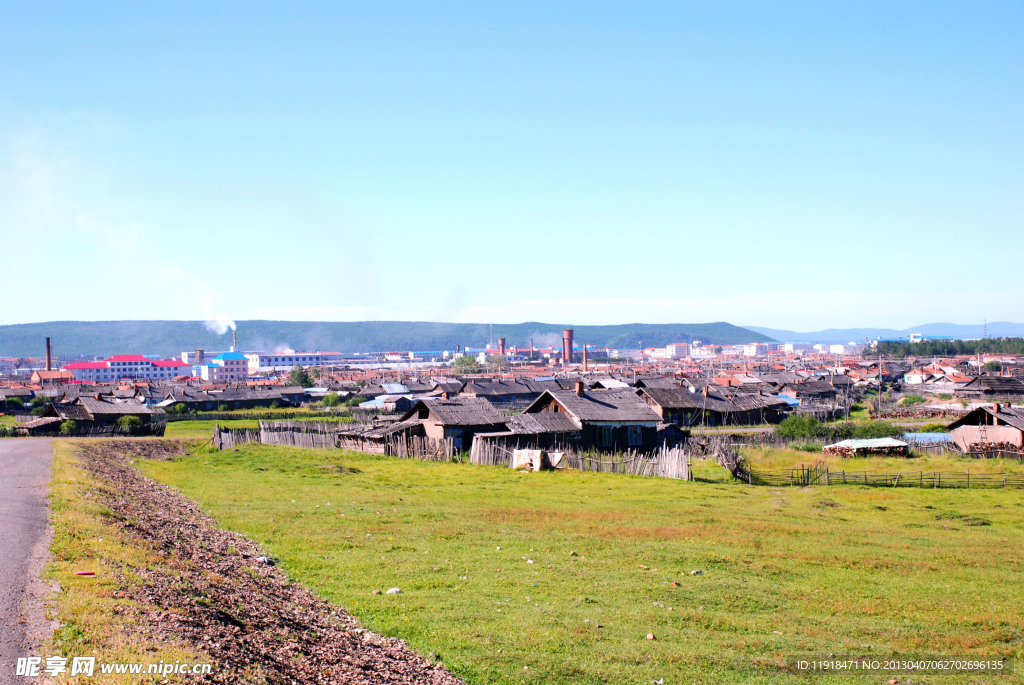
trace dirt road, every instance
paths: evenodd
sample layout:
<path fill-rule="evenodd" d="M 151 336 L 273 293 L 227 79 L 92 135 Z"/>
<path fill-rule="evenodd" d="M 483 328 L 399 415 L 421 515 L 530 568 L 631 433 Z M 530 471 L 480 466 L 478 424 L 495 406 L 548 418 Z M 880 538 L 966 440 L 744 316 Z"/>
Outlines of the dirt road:
<path fill-rule="evenodd" d="M 0 439 L 0 685 L 25 680 L 15 676 L 16 657 L 39 655 L 34 643 L 43 624 L 38 580 L 45 562 L 49 540 L 47 489 L 50 480 L 53 449 L 49 439 Z"/>

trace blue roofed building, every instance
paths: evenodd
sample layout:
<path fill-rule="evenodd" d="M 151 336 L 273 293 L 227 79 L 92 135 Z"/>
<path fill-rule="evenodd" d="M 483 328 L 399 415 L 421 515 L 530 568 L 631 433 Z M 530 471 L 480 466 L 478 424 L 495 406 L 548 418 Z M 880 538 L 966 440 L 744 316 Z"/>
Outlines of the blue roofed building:
<path fill-rule="evenodd" d="M 231 382 L 247 379 L 249 359 L 245 355 L 235 352 L 226 352 L 216 356 L 207 363 L 200 366 L 198 375 L 209 382 Z"/>

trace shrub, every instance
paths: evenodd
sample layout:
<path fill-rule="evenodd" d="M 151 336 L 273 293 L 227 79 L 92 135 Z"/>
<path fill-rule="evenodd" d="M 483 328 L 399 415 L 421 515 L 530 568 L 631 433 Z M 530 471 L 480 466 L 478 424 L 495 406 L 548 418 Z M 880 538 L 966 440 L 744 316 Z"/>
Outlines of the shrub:
<path fill-rule="evenodd" d="M 276 400 L 275 400 L 271 402 L 270 407 L 272 409 L 279 409 L 281 405 L 279 404 L 281 403 Z"/>
<path fill-rule="evenodd" d="M 775 430 L 774 435 L 779 438 L 786 439 L 797 439 L 839 441 L 852 438 L 864 438 L 895 437 L 903 434 L 904 429 L 889 423 L 877 421 L 859 422 L 844 422 L 832 424 L 823 424 L 814 417 L 809 415 L 793 415 L 781 422 Z"/>
<path fill-rule="evenodd" d="M 229 411 L 229 409 L 228 405 L 224 403 L 220 403 L 217 407 L 217 411 L 220 412 L 225 412 Z"/>
<path fill-rule="evenodd" d="M 899 404 L 903 406 L 909 406 L 917 404 L 922 404 L 927 402 L 926 398 L 922 396 L 914 394 L 904 396 L 900 401 Z"/>
<path fill-rule="evenodd" d="M 774 431 L 774 436 L 785 439 L 792 438 L 808 438 L 819 437 L 822 425 L 816 418 L 810 415 L 791 415 L 778 424 Z"/>
<path fill-rule="evenodd" d="M 121 417 L 117 421 L 117 426 L 130 435 L 136 435 L 141 433 L 143 425 L 141 418 L 133 415 L 126 415 Z"/>
<path fill-rule="evenodd" d="M 948 393 L 940 393 L 936 396 L 940 399 L 945 400 L 950 400 L 952 399 L 952 395 Z"/>
<path fill-rule="evenodd" d="M 65 436 L 69 436 L 74 435 L 77 429 L 77 425 L 75 421 L 71 420 L 66 420 L 61 422 L 60 429 L 60 435 Z"/>
<path fill-rule="evenodd" d="M 173 414 L 179 415 L 183 415 L 188 413 L 188 408 L 183 402 L 178 402 L 170 407 L 169 411 Z"/>
<path fill-rule="evenodd" d="M 948 432 L 945 424 L 941 423 L 929 423 L 917 429 L 917 432 L 926 433 L 944 433 Z"/>
<path fill-rule="evenodd" d="M 322 401 L 323 405 L 329 407 L 335 407 L 341 404 L 341 400 L 337 393 L 331 392 L 324 397 Z"/>
<path fill-rule="evenodd" d="M 19 397 L 10 397 L 6 399 L 6 406 L 11 409 L 24 407 L 24 401 Z"/>
<path fill-rule="evenodd" d="M 41 416 L 45 410 L 45 406 L 35 406 L 30 412 L 31 415 L 36 416 Z"/>
<path fill-rule="evenodd" d="M 788 446 L 792 449 L 805 452 L 821 452 L 824 444 L 817 442 L 796 442 L 791 444 Z"/>

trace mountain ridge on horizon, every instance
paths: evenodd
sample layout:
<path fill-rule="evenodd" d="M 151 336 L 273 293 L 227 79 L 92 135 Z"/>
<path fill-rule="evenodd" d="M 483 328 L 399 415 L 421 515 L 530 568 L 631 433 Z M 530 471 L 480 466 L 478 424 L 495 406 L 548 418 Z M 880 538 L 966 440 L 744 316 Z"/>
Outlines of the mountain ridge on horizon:
<path fill-rule="evenodd" d="M 873 328 L 869 327 L 840 329 L 834 328 L 805 332 L 756 326 L 743 326 L 747 329 L 775 339 L 781 342 L 794 342 L 843 344 L 851 342 L 861 343 L 866 340 L 907 337 L 912 334 L 920 334 L 926 336 L 939 336 L 960 339 L 982 338 L 986 333 L 990 337 L 1015 337 L 1024 336 L 1024 323 L 1000 321 L 983 324 L 957 324 L 940 322 L 923 324 L 899 330 L 888 328 Z"/>
<path fill-rule="evenodd" d="M 347 352 L 379 352 L 395 350 L 439 351 L 455 349 L 457 345 L 479 348 L 504 336 L 509 347 L 527 347 L 531 337 L 537 347 L 560 346 L 563 328 L 573 328 L 577 348 L 584 344 L 615 348 L 660 347 L 673 342 L 690 342 L 695 339 L 711 344 L 736 344 L 773 341 L 770 337 L 726 322 L 659 324 L 574 325 L 531 322 L 508 324 L 383 321 L 338 322 L 306 321 L 242 320 L 236 322 L 240 350 L 267 351 L 284 348 Z M 219 334 L 202 321 L 148 320 L 125 320 L 121 321 L 57 321 L 0 325 L 0 356 L 41 356 L 44 337 L 52 337 L 55 354 L 98 356 L 114 354 L 157 354 L 170 357 L 192 349 L 221 350 L 230 347 L 231 337 L 227 333 Z"/>

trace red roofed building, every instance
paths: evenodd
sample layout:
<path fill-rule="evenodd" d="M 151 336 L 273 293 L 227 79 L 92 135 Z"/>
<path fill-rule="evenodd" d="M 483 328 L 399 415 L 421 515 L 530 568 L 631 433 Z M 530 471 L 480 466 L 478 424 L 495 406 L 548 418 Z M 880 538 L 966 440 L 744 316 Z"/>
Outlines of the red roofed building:
<path fill-rule="evenodd" d="M 112 382 L 124 379 L 137 379 L 161 381 L 168 381 L 182 375 L 192 375 L 192 365 L 176 360 L 151 360 L 141 355 L 115 355 L 105 360 L 97 362 L 75 362 L 64 366 L 61 370 L 73 373 L 76 380 L 97 383 Z"/>

